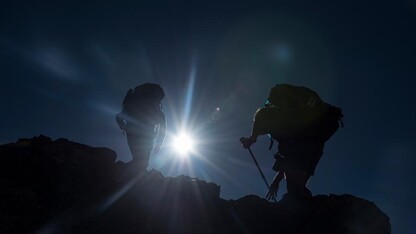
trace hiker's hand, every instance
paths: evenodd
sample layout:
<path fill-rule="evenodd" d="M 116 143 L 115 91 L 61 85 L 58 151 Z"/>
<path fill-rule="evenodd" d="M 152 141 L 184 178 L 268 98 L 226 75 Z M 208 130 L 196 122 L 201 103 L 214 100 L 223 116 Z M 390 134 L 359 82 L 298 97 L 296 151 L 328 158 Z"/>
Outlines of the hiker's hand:
<path fill-rule="evenodd" d="M 243 147 L 247 149 L 250 148 L 251 145 L 256 142 L 256 139 L 251 137 L 245 138 L 247 137 L 241 137 L 240 140 L 241 144 L 242 142 Z"/>
<path fill-rule="evenodd" d="M 266 196 L 267 199 L 270 200 L 274 199 L 277 195 L 277 194 L 279 187 L 279 183 L 272 183 L 272 185 L 271 185 L 267 195 Z"/>

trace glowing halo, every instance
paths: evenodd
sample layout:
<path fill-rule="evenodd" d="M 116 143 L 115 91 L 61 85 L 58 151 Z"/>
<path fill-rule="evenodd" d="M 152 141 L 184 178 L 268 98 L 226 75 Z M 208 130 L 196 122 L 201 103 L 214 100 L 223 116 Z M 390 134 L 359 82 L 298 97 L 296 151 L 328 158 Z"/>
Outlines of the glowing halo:
<path fill-rule="evenodd" d="M 176 152 L 179 153 L 180 156 L 186 156 L 195 151 L 195 143 L 190 135 L 184 132 L 181 133 L 174 137 L 173 142 L 173 147 Z"/>

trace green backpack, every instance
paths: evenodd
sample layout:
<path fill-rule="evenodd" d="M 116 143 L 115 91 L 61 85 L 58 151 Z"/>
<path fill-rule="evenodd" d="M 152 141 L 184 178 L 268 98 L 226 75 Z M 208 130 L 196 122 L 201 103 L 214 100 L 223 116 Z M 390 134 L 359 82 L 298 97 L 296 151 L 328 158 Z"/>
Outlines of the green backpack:
<path fill-rule="evenodd" d="M 305 87 L 286 84 L 279 84 L 271 89 L 265 108 L 275 108 L 274 122 L 273 124 L 275 132 L 284 132 L 285 134 L 284 139 L 292 139 L 308 137 L 321 137 L 325 142 L 336 132 L 340 125 L 343 127 L 342 119 L 343 117 L 342 110 L 339 108 L 324 102 L 315 91 Z"/>

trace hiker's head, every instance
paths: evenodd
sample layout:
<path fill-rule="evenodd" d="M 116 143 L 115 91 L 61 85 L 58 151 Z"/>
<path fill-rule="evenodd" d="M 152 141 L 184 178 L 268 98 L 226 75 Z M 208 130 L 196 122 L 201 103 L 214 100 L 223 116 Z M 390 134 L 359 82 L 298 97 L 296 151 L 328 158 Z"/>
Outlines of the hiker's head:
<path fill-rule="evenodd" d="M 265 107 L 263 108 L 259 108 L 256 112 L 254 116 L 254 122 L 253 131 L 254 131 L 259 134 L 265 134 L 269 133 L 273 124 L 275 115 L 278 111 L 278 109 L 274 107 Z"/>

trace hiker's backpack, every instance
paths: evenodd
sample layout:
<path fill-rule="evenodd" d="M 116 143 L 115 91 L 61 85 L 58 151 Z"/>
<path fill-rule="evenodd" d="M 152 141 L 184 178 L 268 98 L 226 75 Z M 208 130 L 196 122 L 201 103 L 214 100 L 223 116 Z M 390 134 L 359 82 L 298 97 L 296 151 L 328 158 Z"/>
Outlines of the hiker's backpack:
<path fill-rule="evenodd" d="M 123 112 L 128 114 L 132 114 L 139 111 L 143 108 L 151 108 L 160 109 L 161 102 L 165 95 L 163 90 L 160 85 L 152 83 L 146 83 L 136 87 L 133 89 L 129 89 L 125 96 L 122 104 L 123 108 Z"/>
<path fill-rule="evenodd" d="M 324 102 L 315 91 L 305 87 L 297 86 L 286 84 L 279 84 L 272 88 L 265 106 L 271 108 L 277 108 L 279 114 L 277 118 L 280 123 L 277 125 L 284 129 L 285 133 L 285 139 L 303 137 L 315 137 L 319 135 L 325 141 L 331 137 L 339 127 L 340 122 L 342 126 L 342 119 L 343 115 L 341 109 Z"/>
<path fill-rule="evenodd" d="M 122 107 L 122 112 L 116 115 L 116 120 L 121 129 L 123 130 L 130 118 L 131 122 L 136 120 L 139 121 L 144 121 L 148 122 L 153 119 L 157 112 L 161 110 L 161 102 L 165 95 L 163 90 L 160 85 L 152 83 L 146 83 L 136 87 L 133 89 L 129 89 L 125 96 L 123 100 Z"/>

